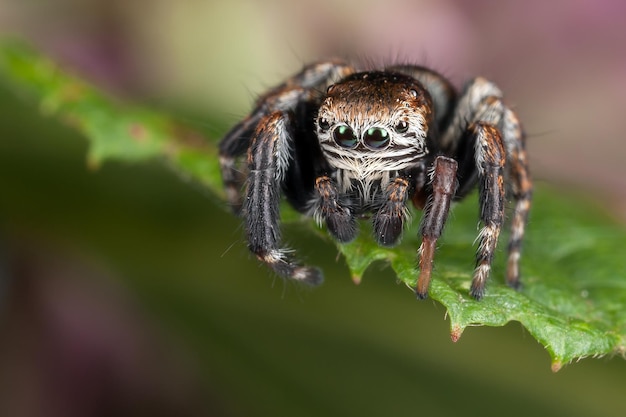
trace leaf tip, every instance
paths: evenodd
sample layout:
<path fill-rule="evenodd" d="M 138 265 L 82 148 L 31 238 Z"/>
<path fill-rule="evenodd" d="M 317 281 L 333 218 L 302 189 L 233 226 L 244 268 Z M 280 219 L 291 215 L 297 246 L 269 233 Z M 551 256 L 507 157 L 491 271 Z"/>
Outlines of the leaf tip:
<path fill-rule="evenodd" d="M 362 280 L 362 276 L 359 274 L 353 274 L 351 278 L 354 284 L 358 285 L 360 284 Z"/>
<path fill-rule="evenodd" d="M 464 329 L 460 326 L 458 325 L 456 325 L 452 327 L 450 335 L 452 342 L 455 343 L 459 340 L 462 334 Z"/>
<path fill-rule="evenodd" d="M 554 373 L 558 372 L 562 367 L 563 365 L 563 363 L 559 361 L 553 361 L 551 367 L 551 371 Z"/>

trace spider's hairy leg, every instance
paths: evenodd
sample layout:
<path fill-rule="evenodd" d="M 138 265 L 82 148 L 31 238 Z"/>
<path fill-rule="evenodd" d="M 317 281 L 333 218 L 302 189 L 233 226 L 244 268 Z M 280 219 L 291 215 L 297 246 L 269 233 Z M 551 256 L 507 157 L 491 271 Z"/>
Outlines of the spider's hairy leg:
<path fill-rule="evenodd" d="M 396 177 L 393 181 L 389 183 L 385 192 L 385 202 L 373 217 L 374 235 L 380 245 L 387 246 L 392 246 L 397 243 L 402 233 L 404 224 L 409 214 L 406 203 L 413 187 L 409 179 L 404 177 Z"/>
<path fill-rule="evenodd" d="M 234 212 L 239 213 L 243 204 L 240 192 L 246 175 L 241 172 L 237 164 L 237 159 L 245 154 L 249 147 L 255 130 L 263 118 L 276 111 L 283 111 L 294 110 L 299 103 L 308 99 L 315 90 L 319 90 L 354 71 L 352 66 L 337 60 L 328 60 L 314 63 L 306 66 L 299 72 L 283 83 L 270 90 L 258 98 L 253 109 L 249 115 L 233 127 L 223 138 L 219 145 L 220 167 L 228 201 Z"/>
<path fill-rule="evenodd" d="M 453 115 L 447 128 L 443 133 L 441 144 L 448 154 L 452 155 L 458 152 L 458 145 L 462 143 L 462 140 L 469 126 L 473 122 L 483 120 L 498 126 L 502 117 L 504 105 L 501 100 L 503 95 L 501 90 L 493 83 L 482 77 L 477 77 L 466 84 L 464 88 L 463 92 L 458 101 Z"/>
<path fill-rule="evenodd" d="M 224 184 L 227 200 L 230 206 L 235 213 L 240 213 L 242 206 L 242 200 L 240 192 L 246 176 L 237 168 L 236 158 L 242 155 L 247 151 L 251 137 L 260 119 L 263 117 L 264 113 L 258 109 L 241 121 L 230 130 L 219 144 L 219 159 L 222 178 Z"/>
<path fill-rule="evenodd" d="M 333 83 L 340 79 L 352 74 L 355 70 L 353 66 L 339 59 L 331 59 L 314 62 L 305 66 L 301 71 L 289 79 L 277 88 L 283 88 L 286 86 L 297 86 L 305 88 L 323 88 L 328 85 Z"/>
<path fill-rule="evenodd" d="M 478 300 L 484 296 L 486 282 L 490 273 L 491 265 L 504 219 L 504 211 L 505 189 L 503 172 L 506 160 L 505 149 L 502 137 L 498 128 L 488 122 L 480 121 L 470 125 L 469 130 L 475 139 L 475 156 L 479 179 L 479 192 L 480 220 L 483 225 L 478 237 L 479 245 L 476 255 L 476 265 L 470 290 L 471 295 Z"/>
<path fill-rule="evenodd" d="M 521 246 L 532 195 L 532 184 L 528 170 L 524 145 L 524 136 L 517 117 L 513 111 L 504 104 L 501 91 L 496 85 L 481 76 L 467 83 L 450 124 L 444 134 L 443 144 L 447 151 L 459 161 L 459 174 L 460 184 L 456 198 L 461 198 L 470 192 L 478 180 L 480 204 L 480 216 L 483 227 L 478 236 L 479 245 L 476 257 L 477 264 L 470 293 L 477 299 L 482 298 L 491 268 L 491 263 L 504 218 L 504 205 L 506 188 L 504 184 L 504 170 L 512 183 L 513 196 L 516 202 L 515 210 L 513 216 L 507 268 L 507 283 L 513 287 L 519 287 L 519 262 Z"/>
<path fill-rule="evenodd" d="M 519 261 L 521 253 L 521 247 L 531 203 L 533 186 L 528 167 L 523 132 L 516 114 L 508 108 L 505 114 L 502 132 L 507 152 L 507 162 L 512 183 L 513 196 L 515 204 L 511 225 L 511 233 L 508 247 L 507 278 L 507 285 L 517 289 L 520 285 Z"/>
<path fill-rule="evenodd" d="M 430 195 L 425 208 L 422 222 L 420 226 L 420 234 L 422 237 L 422 242 L 418 251 L 420 272 L 417 283 L 416 294 L 419 299 L 423 299 L 427 297 L 430 283 L 434 256 L 437 240 L 441 235 L 444 226 L 447 219 L 451 202 L 456 191 L 457 185 L 456 172 L 457 174 L 457 162 L 450 158 L 440 156 L 435 159 L 431 185 L 432 189 L 432 194 Z"/>
<path fill-rule="evenodd" d="M 289 113 L 277 111 L 263 118 L 259 124 L 253 136 L 251 145 L 248 150 L 248 165 L 249 173 L 243 212 L 249 249 L 256 255 L 259 260 L 270 267 L 281 276 L 314 285 L 320 284 L 324 278 L 318 269 L 300 265 L 288 258 L 286 250 L 280 247 L 281 237 L 279 220 L 280 189 L 289 165 L 291 156 L 292 140 L 291 122 Z"/>
<path fill-rule="evenodd" d="M 336 184 L 329 176 L 323 175 L 315 179 L 315 183 L 316 195 L 316 199 L 313 204 L 314 216 L 319 224 L 325 219 L 327 228 L 331 235 L 340 242 L 346 243 L 354 239 L 357 232 L 357 225 L 354 215 L 349 208 L 347 204 L 340 200 L 340 195 Z"/>

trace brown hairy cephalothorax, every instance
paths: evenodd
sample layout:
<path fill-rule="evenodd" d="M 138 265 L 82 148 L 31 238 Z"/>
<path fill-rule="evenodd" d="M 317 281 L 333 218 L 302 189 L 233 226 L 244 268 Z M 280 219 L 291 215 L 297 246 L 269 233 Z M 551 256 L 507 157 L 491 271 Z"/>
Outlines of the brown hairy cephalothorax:
<path fill-rule="evenodd" d="M 447 219 L 451 202 L 462 198 L 478 185 L 481 222 L 475 268 L 470 293 L 477 299 L 482 298 L 504 218 L 505 199 L 511 194 L 515 203 L 508 249 L 507 284 L 518 288 L 520 249 L 531 201 L 532 185 L 527 166 L 524 135 L 516 114 L 504 103 L 500 89 L 490 81 L 479 77 L 468 82 L 459 95 L 446 78 L 429 69 L 411 65 L 397 65 L 378 70 L 359 71 L 348 63 L 332 60 L 315 63 L 260 97 L 249 115 L 230 130 L 220 144 L 220 164 L 229 202 L 244 218 L 248 247 L 259 259 L 281 276 L 311 284 L 318 284 L 323 280 L 320 269 L 303 265 L 281 246 L 279 206 L 283 195 L 296 210 L 313 216 L 339 242 L 348 242 L 357 235 L 359 218 L 372 216 L 374 238 L 383 246 L 392 246 L 398 242 L 409 216 L 408 203 L 424 210 L 420 231 L 422 240 L 418 253 L 420 271 L 416 291 L 418 298 L 427 297 L 436 245 Z"/>

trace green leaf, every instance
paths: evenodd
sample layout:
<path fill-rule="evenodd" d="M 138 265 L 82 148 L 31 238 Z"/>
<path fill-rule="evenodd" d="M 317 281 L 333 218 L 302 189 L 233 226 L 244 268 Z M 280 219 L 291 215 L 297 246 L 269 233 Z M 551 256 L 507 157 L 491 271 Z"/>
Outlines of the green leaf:
<path fill-rule="evenodd" d="M 468 326 L 502 326 L 511 321 L 518 321 L 544 346 L 551 356 L 554 370 L 569 362 L 583 357 L 622 354 L 626 351 L 626 247 L 626 230 L 606 215 L 602 209 L 574 197 L 564 195 L 544 185 L 538 189 L 530 219 L 525 249 L 522 260 L 523 288 L 517 292 L 503 284 L 505 244 L 500 245 L 485 298 L 478 303 L 468 295 L 473 265 L 474 242 L 477 232 L 477 199 L 474 194 L 454 208 L 436 256 L 430 297 L 445 306 L 451 327 L 451 338 L 456 341 Z M 217 196 L 222 196 L 215 140 L 207 140 L 204 135 L 186 127 L 166 115 L 124 103 L 103 93 L 96 88 L 62 70 L 49 59 L 18 43 L 8 42 L 0 45 L 0 83 L 38 104 L 43 114 L 62 120 L 83 133 L 90 142 L 88 161 L 90 166 L 96 166 L 108 159 L 134 162 L 159 157 L 184 176 L 202 184 Z M 390 264 L 401 282 L 413 289 L 416 279 L 416 249 L 418 220 L 406 231 L 403 242 L 394 249 L 379 247 L 371 237 L 369 224 L 362 222 L 360 236 L 348 245 L 336 245 L 345 258 L 353 280 L 358 283 L 372 263 L 382 261 Z M 291 222 L 302 218 L 287 209 L 283 218 Z M 319 232 L 313 222 L 308 220 L 312 235 Z"/>
<path fill-rule="evenodd" d="M 617 225 L 598 209 L 570 198 L 554 196 L 554 191 L 544 186 L 538 190 L 529 224 L 528 237 L 522 263 L 524 285 L 521 291 L 514 291 L 504 284 L 505 248 L 500 248 L 486 295 L 479 303 L 468 295 L 471 276 L 478 212 L 476 195 L 471 196 L 453 209 L 452 218 L 440 242 L 435 262 L 436 268 L 430 290 L 430 297 L 446 306 L 451 326 L 451 337 L 456 342 L 467 326 L 502 326 L 511 321 L 518 321 L 546 348 L 552 357 L 554 370 L 575 359 L 617 353 L 623 354 L 626 347 L 626 263 L 620 254 L 626 253 L 626 233 L 623 227 Z M 416 223 L 405 234 L 405 240 L 397 247 L 391 249 L 378 247 L 368 235 L 361 235 L 356 241 L 341 247 L 354 279 L 358 281 L 370 263 L 380 259 L 388 260 L 401 281 L 412 289 L 416 283 L 416 273 L 414 261 L 419 244 Z"/>
<path fill-rule="evenodd" d="M 19 42 L 5 40 L 0 46 L 0 82 L 28 99 L 37 102 L 44 115 L 54 117 L 83 133 L 90 143 L 88 162 L 90 167 L 98 167 L 104 160 L 111 159 L 133 162 L 159 157 L 172 162 L 172 166 L 184 174 L 202 182 L 219 195 L 220 183 L 216 149 L 207 142 L 204 136 L 166 115 L 128 103 L 104 93 L 78 77 L 68 73 L 50 59 Z"/>

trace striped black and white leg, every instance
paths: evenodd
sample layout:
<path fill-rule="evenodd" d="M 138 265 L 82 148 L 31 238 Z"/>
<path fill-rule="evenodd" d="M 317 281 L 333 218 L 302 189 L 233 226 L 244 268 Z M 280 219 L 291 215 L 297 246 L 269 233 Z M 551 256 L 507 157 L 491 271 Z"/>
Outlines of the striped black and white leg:
<path fill-rule="evenodd" d="M 507 283 L 513 287 L 519 287 L 519 262 L 521 246 L 532 195 L 532 184 L 528 172 L 523 134 L 516 114 L 502 102 L 502 93 L 496 85 L 480 77 L 468 82 L 458 103 L 452 122 L 444 134 L 444 143 L 460 162 L 459 173 L 460 185 L 457 198 L 464 196 L 471 190 L 474 183 L 478 181 L 480 204 L 480 216 L 482 227 L 478 237 L 478 248 L 476 256 L 476 264 L 470 293 L 479 300 L 484 295 L 485 285 L 490 273 L 493 257 L 504 219 L 505 194 L 504 175 L 506 170 L 511 180 L 515 205 L 511 227 L 511 235 L 508 248 Z"/>
<path fill-rule="evenodd" d="M 511 222 L 511 231 L 508 248 L 507 274 L 506 279 L 508 285 L 514 288 L 520 288 L 520 274 L 519 261 L 521 254 L 521 248 L 531 203 L 533 187 L 531 178 L 529 173 L 523 133 L 517 117 L 513 111 L 507 109 L 502 130 L 507 153 L 507 166 L 512 185 L 514 204 Z"/>
<path fill-rule="evenodd" d="M 264 115 L 263 111 L 258 109 L 233 127 L 226 135 L 219 145 L 219 158 L 221 173 L 227 200 L 231 208 L 236 214 L 240 214 L 243 202 L 241 193 L 245 179 L 245 174 L 238 166 L 237 159 L 247 152 L 253 134 L 259 122 Z"/>
<path fill-rule="evenodd" d="M 476 145 L 476 161 L 478 170 L 480 219 L 482 226 L 477 239 L 479 244 L 476 255 L 476 265 L 469 294 L 478 300 L 484 296 L 486 282 L 490 274 L 493 258 L 504 219 L 504 213 L 505 191 L 503 174 L 506 157 L 501 135 L 499 129 L 491 124 L 484 122 L 478 122 L 470 125 L 470 130 L 473 134 Z"/>
<path fill-rule="evenodd" d="M 293 142 L 290 115 L 285 112 L 274 112 L 261 120 L 254 134 L 248 153 L 248 179 L 243 212 L 249 249 L 257 258 L 275 271 L 278 275 L 312 285 L 320 284 L 323 280 L 322 272 L 316 268 L 301 265 L 288 256 L 288 250 L 281 247 L 280 215 L 279 211 L 281 184 L 287 172 L 291 159 Z"/>

